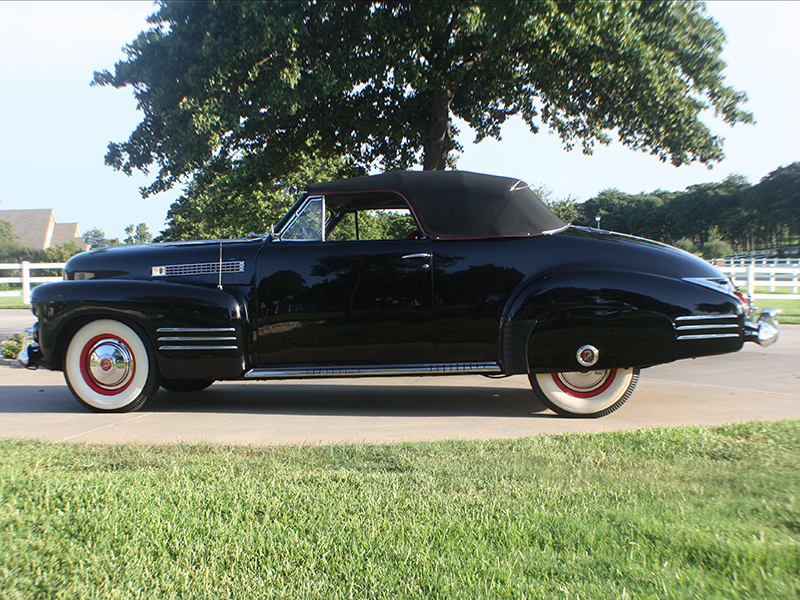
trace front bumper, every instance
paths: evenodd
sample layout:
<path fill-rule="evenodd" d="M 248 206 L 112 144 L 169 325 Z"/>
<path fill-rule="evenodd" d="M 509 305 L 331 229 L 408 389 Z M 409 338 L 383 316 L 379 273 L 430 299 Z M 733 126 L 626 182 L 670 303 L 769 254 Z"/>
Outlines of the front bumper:
<path fill-rule="evenodd" d="M 780 312 L 780 309 L 763 309 L 757 321 L 745 321 L 744 326 L 744 340 L 757 343 L 763 347 L 769 346 L 776 342 L 779 336 L 777 316 Z"/>
<path fill-rule="evenodd" d="M 34 369 L 38 367 L 36 360 L 41 354 L 38 343 L 38 322 L 33 327 L 27 328 L 23 330 L 23 348 L 18 357 L 18 362 L 25 367 Z"/>

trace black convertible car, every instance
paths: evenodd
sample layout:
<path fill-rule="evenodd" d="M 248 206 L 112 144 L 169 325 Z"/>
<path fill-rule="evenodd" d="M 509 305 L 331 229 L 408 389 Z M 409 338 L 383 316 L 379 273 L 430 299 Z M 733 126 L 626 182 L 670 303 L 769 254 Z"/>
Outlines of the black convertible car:
<path fill-rule="evenodd" d="M 95 411 L 133 411 L 159 390 L 198 391 L 217 380 L 453 374 L 527 375 L 540 401 L 562 416 L 599 417 L 618 409 L 633 392 L 641 368 L 686 358 L 734 352 L 747 340 L 769 345 L 778 337 L 773 311 L 764 311 L 757 322 L 749 320 L 749 303 L 715 267 L 678 249 L 644 239 L 566 225 L 548 210 L 527 185 L 519 180 L 465 172 L 398 172 L 308 186 L 299 201 L 269 235 L 236 240 L 101 247 L 71 258 L 65 269 L 65 280 L 35 288 L 31 307 L 38 319 L 27 358 L 29 365 L 64 371 L 70 389 L 81 403 Z"/>

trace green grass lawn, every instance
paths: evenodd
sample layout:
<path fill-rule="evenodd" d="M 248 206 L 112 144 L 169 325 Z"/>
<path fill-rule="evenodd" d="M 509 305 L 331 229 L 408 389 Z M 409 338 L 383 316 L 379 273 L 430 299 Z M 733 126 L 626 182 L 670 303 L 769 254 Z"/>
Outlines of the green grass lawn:
<path fill-rule="evenodd" d="M 518 440 L 379 445 L 252 447 L 111 445 L 99 446 L 0 441 L 0 599 L 65 598 L 245 598 L 797 598 L 800 594 L 800 421 L 732 425 L 720 428 L 669 428 L 622 433 L 550 435 Z"/>
<path fill-rule="evenodd" d="M 796 300 L 782 300 L 758 299 L 753 301 L 754 305 L 760 308 L 780 308 L 782 311 L 778 317 L 779 323 L 794 324 L 800 324 L 800 299 Z M 761 291 L 757 288 L 756 293 L 767 293 L 767 290 Z"/>
<path fill-rule="evenodd" d="M 23 302 L 21 297 L 0 297 L 0 309 L 8 308 L 19 309 L 29 309 L 31 305 L 23 303 Z"/>

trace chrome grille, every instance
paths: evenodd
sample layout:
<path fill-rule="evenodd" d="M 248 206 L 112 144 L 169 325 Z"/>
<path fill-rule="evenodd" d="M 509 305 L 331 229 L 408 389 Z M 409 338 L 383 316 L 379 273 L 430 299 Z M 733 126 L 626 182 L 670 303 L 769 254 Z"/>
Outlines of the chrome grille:
<path fill-rule="evenodd" d="M 154 266 L 150 269 L 153 277 L 185 276 L 240 272 L 244 272 L 244 261 L 228 261 L 226 262 L 199 263 L 191 264 Z"/>

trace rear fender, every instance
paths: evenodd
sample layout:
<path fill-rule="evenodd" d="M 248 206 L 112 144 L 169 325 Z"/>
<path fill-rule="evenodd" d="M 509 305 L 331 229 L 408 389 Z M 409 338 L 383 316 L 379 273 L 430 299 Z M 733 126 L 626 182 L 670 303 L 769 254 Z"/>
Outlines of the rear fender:
<path fill-rule="evenodd" d="M 677 357 L 673 319 L 679 315 L 709 310 L 730 311 L 734 305 L 726 306 L 722 294 L 709 295 L 706 290 L 675 279 L 647 274 L 608 270 L 575 270 L 558 271 L 539 278 L 522 287 L 507 303 L 504 317 L 502 355 L 504 371 L 508 373 L 570 371 L 585 369 L 577 360 L 578 349 L 589 344 L 599 351 L 597 361 L 591 369 L 642 367 L 674 361 Z M 708 300 L 717 301 L 717 305 L 710 305 Z"/>
<path fill-rule="evenodd" d="M 245 299 L 234 289 L 223 289 L 159 282 L 123 280 L 61 281 L 38 287 L 33 291 L 31 303 L 38 320 L 39 356 L 36 363 L 60 371 L 67 343 L 76 330 L 89 321 L 105 318 L 137 323 L 145 330 L 156 351 L 159 370 L 163 376 L 175 379 L 190 378 L 221 379 L 238 378 L 244 371 L 249 326 Z"/>

